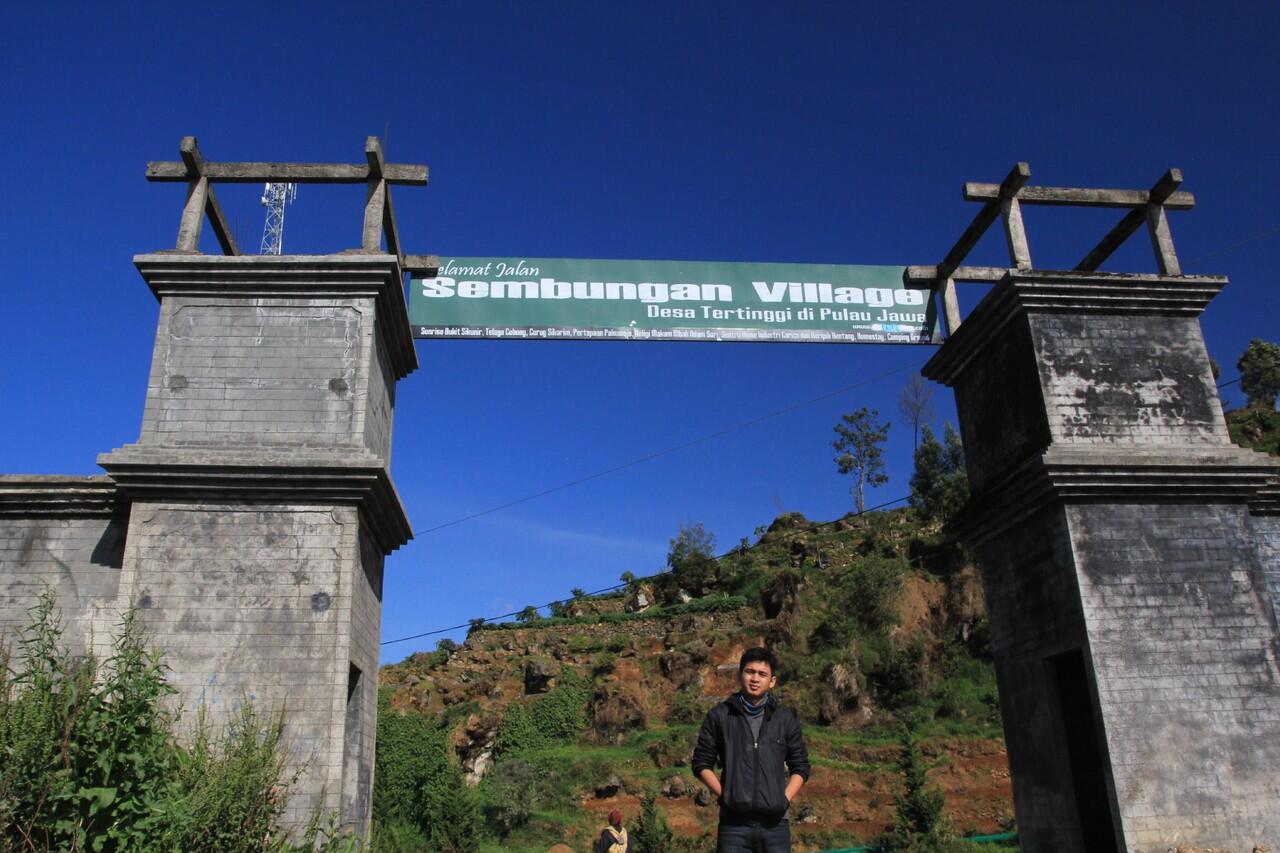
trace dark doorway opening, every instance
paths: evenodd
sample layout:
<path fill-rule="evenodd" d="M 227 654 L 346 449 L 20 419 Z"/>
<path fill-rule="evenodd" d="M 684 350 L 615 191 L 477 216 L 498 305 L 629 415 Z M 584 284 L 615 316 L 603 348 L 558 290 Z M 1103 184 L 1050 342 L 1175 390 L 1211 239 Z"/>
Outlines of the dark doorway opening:
<path fill-rule="evenodd" d="M 360 668 L 350 663 L 347 690 L 344 749 L 344 795 L 342 805 L 343 823 L 358 829 L 362 816 L 368 814 L 368 805 L 371 793 L 369 782 L 371 769 L 365 755 L 365 733 L 363 724 L 362 675 Z"/>
<path fill-rule="evenodd" d="M 1093 706 L 1092 691 L 1081 649 L 1076 649 L 1048 659 L 1049 671 L 1057 694 L 1059 710 L 1070 768 L 1072 785 L 1083 847 L 1091 853 L 1118 853 L 1116 827 L 1108 792 L 1101 736 Z"/>

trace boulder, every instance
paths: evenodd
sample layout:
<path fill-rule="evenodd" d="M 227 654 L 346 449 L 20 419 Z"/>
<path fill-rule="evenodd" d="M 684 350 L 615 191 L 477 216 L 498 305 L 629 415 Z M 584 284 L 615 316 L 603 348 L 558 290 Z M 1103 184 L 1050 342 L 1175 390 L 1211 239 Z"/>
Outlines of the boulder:
<path fill-rule="evenodd" d="M 635 687 L 613 682 L 600 684 L 593 694 L 589 710 L 593 728 L 603 739 L 613 738 L 635 729 L 642 728 L 646 725 L 646 716 L 642 699 L 634 693 Z"/>
<path fill-rule="evenodd" d="M 547 662 L 536 660 L 530 660 L 525 663 L 524 676 L 524 686 L 526 695 L 540 694 L 548 692 L 555 684 L 558 671 L 554 671 Z"/>
<path fill-rule="evenodd" d="M 694 791 L 689 783 L 682 777 L 677 775 L 673 775 L 664 780 L 660 788 L 660 793 L 665 797 L 669 799 L 675 799 L 692 795 Z"/>
<path fill-rule="evenodd" d="M 493 766 L 494 750 L 498 720 L 496 716 L 472 714 L 454 734 L 454 747 L 467 784 L 473 786 L 479 783 L 485 774 Z"/>
<path fill-rule="evenodd" d="M 653 606 L 655 602 L 655 594 L 651 584 L 637 584 L 630 593 L 624 606 L 625 611 L 630 613 L 643 611 Z"/>
<path fill-rule="evenodd" d="M 614 773 L 604 782 L 595 786 L 593 790 L 594 796 L 598 799 L 602 799 L 612 797 L 619 793 L 622 788 L 622 780 Z"/>
<path fill-rule="evenodd" d="M 820 691 L 818 715 L 821 722 L 829 725 L 852 713 L 857 713 L 860 717 L 869 718 L 870 710 L 864 701 L 865 698 L 856 672 L 842 664 L 832 664 L 826 669 Z"/>

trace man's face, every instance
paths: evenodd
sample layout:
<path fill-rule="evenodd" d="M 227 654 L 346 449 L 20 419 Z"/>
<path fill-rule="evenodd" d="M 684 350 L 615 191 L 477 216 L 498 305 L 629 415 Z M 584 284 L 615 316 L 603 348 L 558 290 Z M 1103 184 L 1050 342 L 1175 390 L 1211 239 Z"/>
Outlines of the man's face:
<path fill-rule="evenodd" d="M 762 700 L 766 693 L 775 686 L 776 680 L 768 663 L 760 661 L 750 661 L 740 672 L 740 678 L 742 691 L 748 700 L 755 704 Z"/>

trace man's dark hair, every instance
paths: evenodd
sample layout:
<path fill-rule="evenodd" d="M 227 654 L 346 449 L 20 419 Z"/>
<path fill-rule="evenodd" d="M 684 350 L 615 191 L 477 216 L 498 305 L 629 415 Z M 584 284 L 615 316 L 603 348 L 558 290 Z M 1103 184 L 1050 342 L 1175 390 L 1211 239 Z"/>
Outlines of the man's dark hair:
<path fill-rule="evenodd" d="M 746 665 L 753 662 L 763 662 L 769 664 L 772 676 L 777 676 L 779 668 L 778 660 L 775 654 L 769 649 L 762 647 L 753 647 L 746 650 L 742 655 L 740 659 L 739 668 L 740 673 L 744 670 Z"/>

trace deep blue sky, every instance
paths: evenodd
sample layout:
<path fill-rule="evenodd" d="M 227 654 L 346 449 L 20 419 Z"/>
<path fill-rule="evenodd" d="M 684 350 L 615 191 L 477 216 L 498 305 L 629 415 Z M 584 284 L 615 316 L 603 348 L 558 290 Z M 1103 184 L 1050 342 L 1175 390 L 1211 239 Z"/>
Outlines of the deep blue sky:
<path fill-rule="evenodd" d="M 1233 282 L 1202 319 L 1227 381 L 1249 337 L 1277 338 L 1277 289 L 1268 261 L 1280 245 L 1279 5 L 1272 3 L 898 3 L 525 3 L 63 4 L 9 4 L 3 13 L 0 256 L 6 275 L 3 472 L 96 474 L 95 455 L 137 439 L 157 309 L 130 256 L 173 245 L 183 188 L 144 182 L 144 161 L 175 158 L 180 137 L 196 134 L 208 160 L 361 161 L 364 136 L 387 133 L 390 160 L 430 164 L 431 187 L 394 192 L 407 250 L 473 256 L 636 258 L 893 264 L 936 263 L 975 213 L 959 196 L 963 180 L 999 181 L 1017 159 L 1031 162 L 1034 184 L 1147 187 L 1170 166 L 1181 167 L 1199 206 L 1171 218 L 1185 270 L 1227 274 Z M 829 442 L 838 415 L 867 404 L 896 419 L 898 389 L 932 349 L 888 346 L 420 341 L 421 369 L 400 384 L 392 472 L 419 537 L 388 560 L 382 635 L 387 639 L 487 616 L 657 569 L 680 523 L 701 520 L 727 548 L 785 509 L 828 520 L 851 508 L 847 482 L 835 473 Z M 358 244 L 363 189 L 303 186 L 286 219 L 285 252 L 331 252 Z M 1026 214 L 1035 265 L 1060 268 L 1078 260 L 1119 214 L 1036 208 Z M 888 377 L 592 482 L 432 533 L 427 529 L 890 372 Z M 220 187 L 219 194 L 249 251 L 260 241 L 259 187 Z M 910 431 L 895 424 L 890 439 L 891 479 L 871 501 L 907 494 Z M 1155 270 L 1143 234 L 1108 269 Z M 1002 238 L 994 230 L 972 261 L 1004 264 Z M 435 639 L 386 647 L 387 661 L 433 644 Z M 939 393 L 939 422 L 955 413 Z"/>

